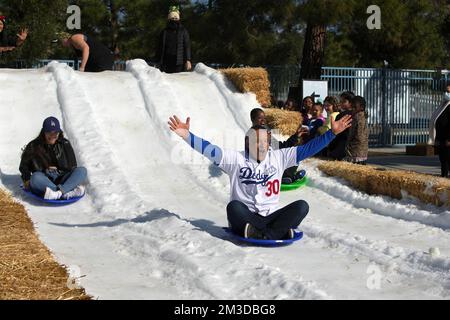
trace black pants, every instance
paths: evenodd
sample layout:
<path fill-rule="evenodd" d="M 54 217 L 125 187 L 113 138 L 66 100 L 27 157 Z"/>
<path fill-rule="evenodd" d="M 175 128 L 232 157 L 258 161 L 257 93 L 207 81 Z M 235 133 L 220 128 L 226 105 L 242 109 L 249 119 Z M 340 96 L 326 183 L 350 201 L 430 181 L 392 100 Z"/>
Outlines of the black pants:
<path fill-rule="evenodd" d="M 233 201 L 228 204 L 227 209 L 227 216 L 232 230 L 235 233 L 242 236 L 244 235 L 245 225 L 249 223 L 261 231 L 268 239 L 277 240 L 285 238 L 289 229 L 293 229 L 297 228 L 309 212 L 309 205 L 303 199 L 298 201 L 294 202 L 283 208 L 278 210 L 267 217 L 264 217 L 256 213 L 251 212 L 245 204 L 239 201 Z"/>
<path fill-rule="evenodd" d="M 441 176 L 444 177 L 449 177 L 450 161 L 450 147 L 446 147 L 445 145 L 442 145 L 438 147 L 439 159 L 441 163 Z"/>

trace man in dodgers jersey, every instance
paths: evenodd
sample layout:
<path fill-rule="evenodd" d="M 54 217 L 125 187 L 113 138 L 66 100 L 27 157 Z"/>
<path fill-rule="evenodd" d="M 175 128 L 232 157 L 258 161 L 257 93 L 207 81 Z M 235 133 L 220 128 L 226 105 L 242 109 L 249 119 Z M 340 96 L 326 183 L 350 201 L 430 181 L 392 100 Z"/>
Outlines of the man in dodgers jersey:
<path fill-rule="evenodd" d="M 296 201 L 281 209 L 278 209 L 282 176 L 285 169 L 298 165 L 300 161 L 318 153 L 325 147 L 340 133 L 351 126 L 351 116 L 346 116 L 336 122 L 332 121 L 332 130 L 302 146 L 276 150 L 270 148 L 271 133 L 267 127 L 258 125 L 251 128 L 247 133 L 245 139 L 245 153 L 232 150 L 224 150 L 199 137 L 190 132 L 190 117 L 184 123 L 176 116 L 172 116 L 168 124 L 171 130 L 190 144 L 192 148 L 200 152 L 230 176 L 231 200 L 227 207 L 227 215 L 230 226 L 234 232 L 247 238 L 264 239 L 284 239 L 293 237 L 293 229 L 297 228 L 308 213 L 310 206 L 303 200 Z"/>

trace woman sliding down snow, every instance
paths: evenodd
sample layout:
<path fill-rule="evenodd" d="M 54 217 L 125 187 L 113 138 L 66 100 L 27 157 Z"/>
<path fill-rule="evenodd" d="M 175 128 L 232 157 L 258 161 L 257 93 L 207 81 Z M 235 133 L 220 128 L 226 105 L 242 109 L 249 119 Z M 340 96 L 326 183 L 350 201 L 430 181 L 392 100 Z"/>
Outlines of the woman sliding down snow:
<path fill-rule="evenodd" d="M 189 131 L 190 125 L 190 117 L 184 123 L 175 116 L 171 117 L 168 123 L 171 130 L 190 144 L 192 148 L 199 152 L 228 174 L 230 178 L 231 200 L 227 207 L 227 215 L 230 226 L 234 233 L 249 238 L 274 240 L 292 238 L 294 234 L 293 229 L 297 228 L 308 213 L 309 207 L 305 201 L 300 200 L 278 210 L 280 191 L 280 185 L 283 173 L 286 168 L 298 166 L 299 162 L 319 152 L 331 142 L 337 135 L 351 126 L 351 116 L 347 115 L 337 122 L 332 121 L 332 130 L 302 146 L 277 150 L 272 150 L 270 146 L 271 132 L 264 126 L 254 126 L 247 133 L 245 139 L 245 152 L 239 152 L 231 150 L 224 150 L 201 138 L 197 137 Z"/>
<path fill-rule="evenodd" d="M 58 120 L 52 116 L 44 120 L 42 129 L 38 137 L 29 143 L 26 147 L 21 157 L 20 170 L 25 189 L 30 190 L 35 194 L 40 196 L 47 200 L 54 200 L 75 198 L 84 195 L 84 187 L 80 185 L 86 180 L 87 170 L 83 167 L 77 167 L 76 158 L 72 147 L 69 141 L 65 139 Z"/>

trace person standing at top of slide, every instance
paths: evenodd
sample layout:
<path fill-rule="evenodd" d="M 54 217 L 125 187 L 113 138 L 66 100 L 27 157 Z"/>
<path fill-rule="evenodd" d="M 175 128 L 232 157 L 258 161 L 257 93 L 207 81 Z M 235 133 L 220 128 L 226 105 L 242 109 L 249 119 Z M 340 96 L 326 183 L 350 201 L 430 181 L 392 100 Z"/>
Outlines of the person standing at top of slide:
<path fill-rule="evenodd" d="M 270 149 L 271 132 L 264 126 L 258 125 L 251 128 L 247 133 L 245 139 L 245 153 L 232 150 L 224 150 L 199 137 L 190 132 L 190 118 L 184 123 L 175 116 L 171 117 L 168 123 L 171 130 L 186 141 L 193 148 L 211 161 L 229 175 L 230 181 L 231 200 L 227 207 L 227 215 L 229 224 L 233 232 L 246 238 L 276 240 L 293 238 L 295 228 L 297 228 L 309 212 L 309 206 L 305 201 L 301 200 L 296 201 L 281 209 L 277 209 L 280 197 L 280 184 L 284 170 L 299 164 L 299 162 L 317 153 L 329 144 L 338 134 L 351 126 L 351 116 L 347 115 L 337 122 L 332 121 L 332 129 L 325 134 L 314 139 L 302 146 L 276 150 Z"/>
<path fill-rule="evenodd" d="M 180 12 L 178 6 L 172 6 L 169 10 L 167 27 L 161 32 L 159 39 L 155 60 L 159 64 L 161 71 L 168 73 L 177 73 L 185 71 L 189 71 L 192 69 L 191 58 L 191 46 L 189 34 L 186 28 L 180 23 Z"/>
<path fill-rule="evenodd" d="M 77 56 L 82 59 L 79 71 L 84 72 L 99 72 L 113 70 L 114 60 L 114 54 L 104 45 L 92 37 L 80 33 L 72 35 L 66 33 L 62 33 L 60 39 L 62 42 L 63 46 L 73 48 Z"/>

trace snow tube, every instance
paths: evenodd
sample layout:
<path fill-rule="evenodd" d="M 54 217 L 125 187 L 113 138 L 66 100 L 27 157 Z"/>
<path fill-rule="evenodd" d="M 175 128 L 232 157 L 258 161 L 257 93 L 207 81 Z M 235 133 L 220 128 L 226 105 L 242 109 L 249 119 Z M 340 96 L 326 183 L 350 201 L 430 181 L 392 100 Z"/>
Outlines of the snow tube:
<path fill-rule="evenodd" d="M 281 184 L 280 190 L 283 191 L 288 191 L 295 190 L 306 185 L 308 180 L 306 176 L 296 181 L 291 184 Z"/>
<path fill-rule="evenodd" d="M 76 197 L 68 199 L 52 200 L 47 200 L 42 197 L 35 194 L 29 190 L 26 190 L 22 187 L 24 186 L 20 186 L 23 191 L 29 196 L 41 202 L 52 205 L 60 205 L 60 206 L 64 205 L 68 205 L 74 203 L 78 201 L 84 197 L 84 195 L 80 197 Z"/>
<path fill-rule="evenodd" d="M 237 240 L 248 243 L 253 245 L 260 246 L 274 247 L 279 246 L 289 245 L 303 238 L 303 232 L 296 230 L 295 230 L 293 239 L 277 240 L 265 240 L 259 239 L 245 238 L 236 234 L 229 228 L 225 227 L 224 230 Z"/>
<path fill-rule="evenodd" d="M 301 170 L 297 173 L 299 174 L 299 179 L 296 181 L 290 184 L 281 184 L 281 186 L 280 190 L 282 191 L 286 191 L 295 190 L 305 185 L 306 185 L 307 181 L 306 172 L 305 170 Z"/>

